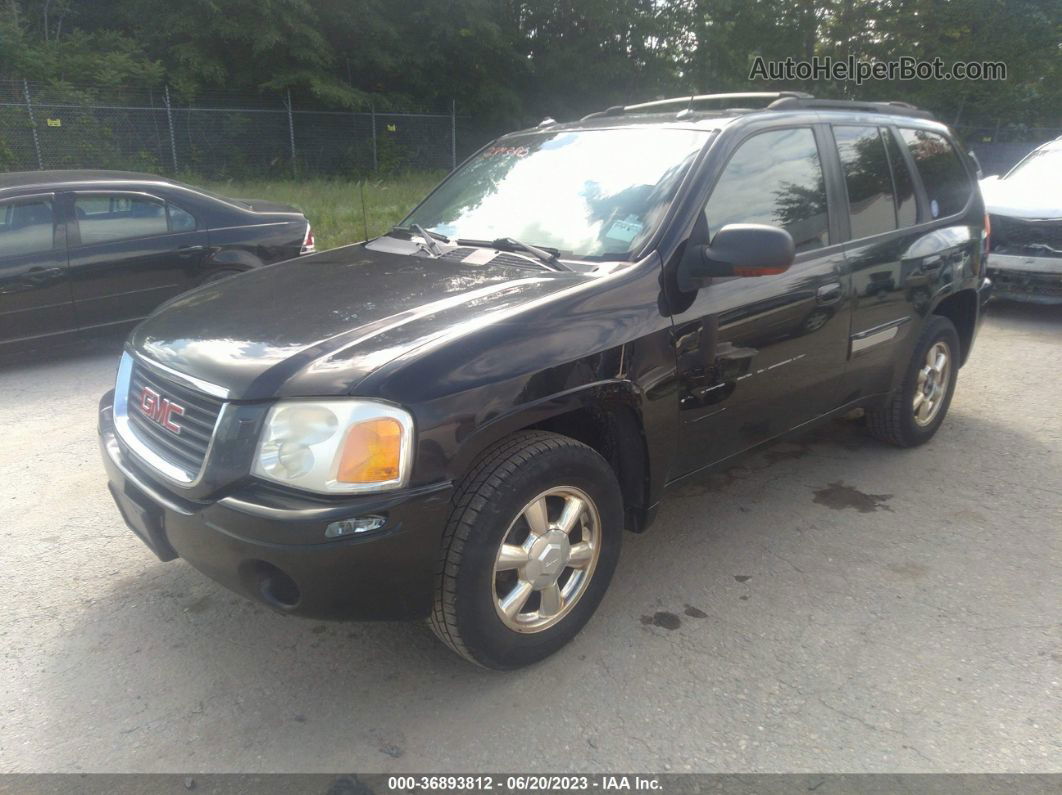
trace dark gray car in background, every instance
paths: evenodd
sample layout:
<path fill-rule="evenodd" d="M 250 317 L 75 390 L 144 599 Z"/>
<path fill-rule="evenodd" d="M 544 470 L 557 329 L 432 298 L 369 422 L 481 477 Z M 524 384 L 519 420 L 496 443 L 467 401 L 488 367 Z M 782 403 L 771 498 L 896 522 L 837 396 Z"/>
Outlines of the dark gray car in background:
<path fill-rule="evenodd" d="M 0 174 L 0 353 L 45 346 L 62 339 L 109 330 L 124 332 L 163 302 L 195 286 L 273 262 L 289 259 L 314 250 L 313 235 L 308 219 L 294 207 L 266 201 L 229 199 L 171 180 L 147 174 L 111 171 L 39 171 Z"/>

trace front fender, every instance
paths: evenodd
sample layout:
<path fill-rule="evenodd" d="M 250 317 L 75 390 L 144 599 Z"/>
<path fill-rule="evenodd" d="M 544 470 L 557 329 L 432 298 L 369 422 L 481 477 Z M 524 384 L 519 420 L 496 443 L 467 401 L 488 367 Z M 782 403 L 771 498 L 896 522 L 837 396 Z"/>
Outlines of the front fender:
<path fill-rule="evenodd" d="M 469 470 L 472 464 L 489 446 L 519 430 L 544 423 L 559 416 L 583 409 L 625 406 L 631 409 L 641 418 L 641 397 L 635 385 L 628 380 L 616 379 L 606 379 L 537 399 L 517 406 L 510 411 L 492 418 L 487 422 L 472 430 L 468 436 L 459 440 L 456 452 L 449 462 L 447 474 L 451 480 L 456 480 Z"/>

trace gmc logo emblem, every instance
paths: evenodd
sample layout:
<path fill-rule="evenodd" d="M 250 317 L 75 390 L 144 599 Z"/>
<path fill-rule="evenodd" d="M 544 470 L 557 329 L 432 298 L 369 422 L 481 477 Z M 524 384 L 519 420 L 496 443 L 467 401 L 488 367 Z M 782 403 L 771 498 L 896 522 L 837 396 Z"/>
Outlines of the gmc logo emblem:
<path fill-rule="evenodd" d="M 139 400 L 139 408 L 146 417 L 174 434 L 180 434 L 182 428 L 174 421 L 174 417 L 179 417 L 185 414 L 185 408 L 161 396 L 158 392 L 145 385 L 141 390 Z"/>

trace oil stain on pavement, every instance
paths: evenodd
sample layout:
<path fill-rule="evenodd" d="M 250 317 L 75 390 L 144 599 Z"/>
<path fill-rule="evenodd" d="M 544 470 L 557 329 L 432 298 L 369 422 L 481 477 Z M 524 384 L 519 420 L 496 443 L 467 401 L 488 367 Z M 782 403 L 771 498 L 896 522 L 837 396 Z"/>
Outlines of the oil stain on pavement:
<path fill-rule="evenodd" d="M 673 630 L 677 629 L 681 626 L 682 622 L 679 616 L 674 613 L 667 611 L 658 611 L 651 615 L 643 615 L 640 620 L 643 625 L 660 627 L 669 630 Z M 688 604 L 684 606 L 684 614 L 689 617 L 699 619 L 704 619 L 708 617 L 707 613 L 700 609 Z"/>
<path fill-rule="evenodd" d="M 651 615 L 643 615 L 640 622 L 645 625 L 651 625 L 670 630 L 678 629 L 681 625 L 681 620 L 676 614 L 665 611 L 658 611 Z"/>
<path fill-rule="evenodd" d="M 815 490 L 814 502 L 828 507 L 835 510 L 850 508 L 857 510 L 861 513 L 871 513 L 880 509 L 891 511 L 890 507 L 884 504 L 894 495 L 888 494 L 871 494 L 865 493 L 851 486 L 846 485 L 841 481 L 836 481 L 823 488 Z"/>

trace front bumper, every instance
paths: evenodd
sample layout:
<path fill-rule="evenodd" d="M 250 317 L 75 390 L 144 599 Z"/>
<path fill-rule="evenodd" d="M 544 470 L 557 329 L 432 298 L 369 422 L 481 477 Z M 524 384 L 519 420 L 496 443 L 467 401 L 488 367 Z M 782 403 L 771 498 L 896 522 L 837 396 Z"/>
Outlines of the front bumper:
<path fill-rule="evenodd" d="M 179 557 L 222 585 L 283 612 L 320 618 L 365 620 L 421 618 L 430 614 L 441 536 L 449 509 L 451 486 L 446 484 L 396 493 L 339 499 L 311 497 L 250 482 L 213 501 L 191 501 L 158 484 L 128 453 L 115 433 L 111 411 L 112 393 L 101 399 L 99 414 L 99 440 L 111 492 L 126 523 L 163 562 Z M 330 540 L 323 533 L 329 523 L 371 514 L 387 517 L 383 527 L 361 536 Z"/>
<path fill-rule="evenodd" d="M 995 284 L 995 294 L 1001 298 L 1047 304 L 1062 304 L 1062 257 L 1045 257 L 1009 255 L 992 252 L 988 256 L 988 273 Z"/>

